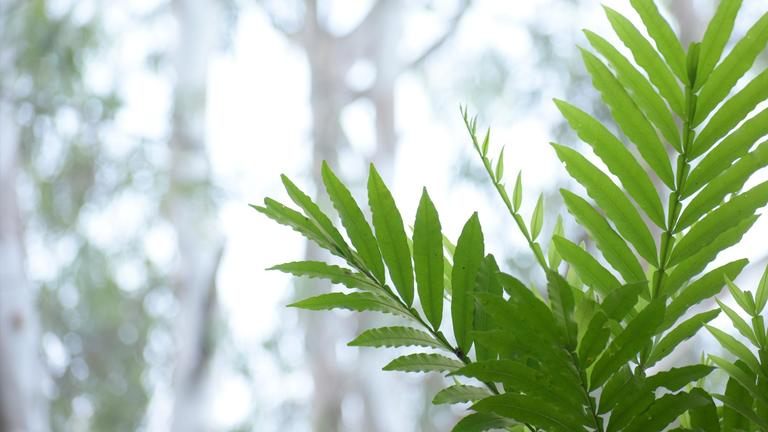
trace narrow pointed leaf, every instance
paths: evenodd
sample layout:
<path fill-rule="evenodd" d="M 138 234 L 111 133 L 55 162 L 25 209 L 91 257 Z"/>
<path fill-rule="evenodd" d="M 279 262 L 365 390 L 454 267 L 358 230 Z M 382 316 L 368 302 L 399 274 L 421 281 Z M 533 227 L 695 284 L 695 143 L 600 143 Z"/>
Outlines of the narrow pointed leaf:
<path fill-rule="evenodd" d="M 590 378 L 590 389 L 593 390 L 601 386 L 617 371 L 625 364 L 637 355 L 648 342 L 664 319 L 665 308 L 663 300 L 657 299 L 646 306 L 609 345 L 594 365 Z"/>
<path fill-rule="evenodd" d="M 765 109 L 749 119 L 712 149 L 691 172 L 686 182 L 682 198 L 690 196 L 730 166 L 733 162 L 746 154 L 756 141 L 768 134 L 768 109 Z"/>
<path fill-rule="evenodd" d="M 699 380 L 710 374 L 715 368 L 712 366 L 700 364 L 695 364 L 661 371 L 646 378 L 647 386 L 651 389 L 656 389 L 662 387 L 674 392 L 679 390 L 691 383 Z"/>
<path fill-rule="evenodd" d="M 699 407 L 689 410 L 690 425 L 693 430 L 703 432 L 721 432 L 721 427 L 716 406 L 710 394 L 698 388 L 694 388 L 691 392 L 696 392 L 706 399 L 706 403 Z"/>
<path fill-rule="evenodd" d="M 621 274 L 625 281 L 631 282 L 645 280 L 645 275 L 636 257 L 626 243 L 613 229 L 604 218 L 586 200 L 567 190 L 561 188 L 561 194 L 570 213 L 576 218 L 580 225 L 587 230 L 609 264 Z"/>
<path fill-rule="evenodd" d="M 410 251 L 401 215 L 390 192 L 373 166 L 371 164 L 368 182 L 368 195 L 372 216 L 373 223 L 381 252 L 388 269 L 390 277 L 398 292 L 405 303 L 410 306 L 413 300 L 413 270 Z"/>
<path fill-rule="evenodd" d="M 639 296 L 642 291 L 647 289 L 647 283 L 643 282 L 638 282 L 625 285 L 606 296 L 600 306 L 602 311 L 611 319 L 618 322 L 622 322 L 629 316 L 633 316 L 634 308 L 638 301 Z"/>
<path fill-rule="evenodd" d="M 656 400 L 649 408 L 649 409 L 639 416 L 623 430 L 626 432 L 637 432 L 658 431 L 662 430 L 685 412 L 705 405 L 708 401 L 701 394 L 681 392 L 674 394 L 667 394 Z"/>
<path fill-rule="evenodd" d="M 631 0 L 631 4 L 641 18 L 649 34 L 654 41 L 658 50 L 663 56 L 667 63 L 675 74 L 683 83 L 687 82 L 686 59 L 686 55 L 678 38 L 668 23 L 658 10 L 653 0 Z"/>
<path fill-rule="evenodd" d="M 744 417 L 745 420 L 751 421 L 764 429 L 768 429 L 768 420 L 759 417 L 754 411 L 748 402 L 727 395 L 713 394 L 713 396 L 721 401 L 739 414 Z M 746 427 L 749 427 L 747 423 Z"/>
<path fill-rule="evenodd" d="M 750 216 L 758 209 L 768 203 L 768 180 L 743 193 L 736 196 L 729 201 L 708 214 L 691 228 L 675 246 L 670 256 L 668 265 L 673 266 L 691 256 L 711 242 L 735 224 Z"/>
<path fill-rule="evenodd" d="M 371 329 L 364 332 L 347 345 L 352 346 L 379 347 L 394 347 L 417 346 L 441 349 L 445 349 L 445 347 L 431 335 L 422 331 L 409 327 L 394 326 L 396 327 L 384 327 Z"/>
<path fill-rule="evenodd" d="M 474 213 L 464 226 L 456 245 L 452 275 L 452 293 L 451 310 L 455 337 L 458 345 L 462 352 L 467 353 L 472 345 L 471 333 L 474 314 L 474 296 L 475 282 L 481 262 L 484 256 L 484 246 L 483 235 L 477 213 Z"/>
<path fill-rule="evenodd" d="M 756 312 L 758 315 L 762 312 L 768 302 L 768 264 L 764 270 L 760 281 L 757 288 L 755 296 Z"/>
<path fill-rule="evenodd" d="M 657 264 L 656 246 L 649 230 L 636 210 L 625 196 L 608 177 L 579 153 L 569 148 L 555 144 L 553 144 L 559 158 L 566 166 L 567 170 L 571 176 L 584 186 L 588 193 L 605 212 L 608 218 L 614 222 L 618 231 L 636 248 L 637 252 L 653 265 Z"/>
<path fill-rule="evenodd" d="M 726 313 L 736 329 L 745 337 L 749 339 L 755 346 L 759 346 L 757 339 L 752 329 L 742 317 L 735 311 L 726 305 L 716 298 L 716 301 L 720 307 L 722 311 Z"/>
<path fill-rule="evenodd" d="M 743 0 L 721 0 L 713 18 L 709 23 L 702 39 L 698 62 L 697 75 L 694 90 L 698 91 L 707 80 L 710 74 L 720 59 L 733 29 L 735 20 Z"/>
<path fill-rule="evenodd" d="M 347 256 L 349 248 L 344 239 L 328 217 L 312 199 L 302 191 L 285 175 L 280 176 L 287 192 L 292 201 L 302 209 L 305 213 L 330 240 Z"/>
<path fill-rule="evenodd" d="M 281 264 L 269 268 L 269 270 L 276 270 L 298 276 L 327 279 L 336 284 L 341 284 L 350 288 L 355 288 L 370 291 L 377 291 L 381 289 L 372 283 L 365 275 L 345 268 L 318 261 L 300 261 Z"/>
<path fill-rule="evenodd" d="M 621 84 L 598 58 L 587 51 L 582 50 L 582 55 L 586 67 L 592 78 L 593 85 L 600 91 L 602 98 L 609 107 L 616 122 L 627 136 L 637 147 L 642 157 L 659 177 L 670 189 L 674 188 L 674 175 L 665 149 L 655 130 L 625 90 Z"/>
<path fill-rule="evenodd" d="M 500 270 L 493 255 L 490 254 L 485 257 L 481 263 L 476 280 L 475 293 L 486 293 L 502 299 L 503 289 L 497 275 Z M 484 311 L 482 305 L 476 301 L 473 327 L 475 331 L 489 330 L 495 328 L 495 324 L 490 314 Z M 485 347 L 475 345 L 475 353 L 478 361 L 495 359 L 497 355 L 497 350 L 490 350 Z"/>
<path fill-rule="evenodd" d="M 472 413 L 459 421 L 452 430 L 452 432 L 483 432 L 494 429 L 503 429 L 515 423 L 510 420 L 494 414 L 480 413 Z"/>
<path fill-rule="evenodd" d="M 563 259 L 572 265 L 584 283 L 604 295 L 605 295 L 619 288 L 621 284 L 616 277 L 603 267 L 591 254 L 572 242 L 562 237 L 554 237 L 554 241 Z"/>
<path fill-rule="evenodd" d="M 436 405 L 447 404 L 453 404 L 469 402 L 473 402 L 492 395 L 487 389 L 481 387 L 466 385 L 453 385 L 438 392 L 432 400 L 432 404 Z"/>
<path fill-rule="evenodd" d="M 758 170 L 768 165 L 768 142 L 765 142 L 749 153 L 723 172 L 698 193 L 694 198 L 685 208 L 677 223 L 678 231 L 691 225 L 701 217 L 723 201 L 728 194 L 739 192 L 747 180 Z"/>
<path fill-rule="evenodd" d="M 572 350 L 576 348 L 577 330 L 576 323 L 574 320 L 574 308 L 575 306 L 573 292 L 571 287 L 565 279 L 556 272 L 550 271 L 547 273 L 548 289 L 548 295 L 553 315 L 567 342 L 566 348 Z"/>
<path fill-rule="evenodd" d="M 661 339 L 655 346 L 646 363 L 646 367 L 651 367 L 671 353 L 678 345 L 694 336 L 706 323 L 712 320 L 719 315 L 720 310 L 716 309 L 700 313 L 684 321 L 678 325 Z"/>
<path fill-rule="evenodd" d="M 543 226 L 544 207 L 543 198 L 543 192 L 539 197 L 533 213 L 531 219 L 530 228 L 531 226 L 531 237 L 534 241 L 540 233 Z"/>
<path fill-rule="evenodd" d="M 706 325 L 707 330 L 711 333 L 720 344 L 723 347 L 741 360 L 756 374 L 760 372 L 760 364 L 758 360 L 750 350 L 750 349 L 743 344 L 734 337 L 719 329 L 708 325 Z"/>
<path fill-rule="evenodd" d="M 690 157 L 695 158 L 709 150 L 716 142 L 730 131 L 740 122 L 760 103 L 768 100 L 768 68 L 750 82 L 741 90 L 726 101 L 707 123 L 703 130 L 699 132 L 694 142 Z M 765 32 L 768 33 L 768 27 Z"/>
<path fill-rule="evenodd" d="M 594 151 L 603 161 L 611 172 L 618 177 L 624 187 L 630 195 L 646 213 L 652 221 L 660 227 L 664 227 L 664 211 L 656 190 L 648 175 L 625 146 L 599 122 L 593 117 L 578 108 L 563 101 L 555 100 L 556 104 L 565 118 L 581 139 L 592 147 Z"/>
<path fill-rule="evenodd" d="M 731 51 L 721 63 L 713 70 L 706 83 L 701 89 L 698 98 L 693 126 L 698 126 L 727 95 L 737 82 L 750 68 L 760 53 L 764 51 L 768 40 L 768 12 L 765 12 L 747 32 L 743 38 L 739 40 Z"/>
<path fill-rule="evenodd" d="M 710 271 L 682 290 L 678 296 L 674 298 L 667 308 L 666 317 L 665 321 L 659 330 L 664 330 L 669 328 L 692 306 L 719 293 L 725 285 L 724 277 L 733 278 L 738 276 L 749 261 L 745 259 L 741 259 L 724 265 Z"/>
<path fill-rule="evenodd" d="M 385 271 L 378 245 L 372 231 L 361 210 L 348 188 L 338 178 L 326 162 L 322 164 L 322 177 L 327 192 L 336 210 L 352 244 L 362 260 L 378 281 L 385 282 Z"/>
<path fill-rule="evenodd" d="M 663 60 L 652 46 L 634 26 L 628 19 L 612 9 L 604 6 L 606 14 L 614 30 L 624 44 L 631 51 L 636 63 L 646 71 L 652 83 L 656 86 L 675 112 L 682 116 L 684 105 L 683 96 L 675 77 Z"/>
<path fill-rule="evenodd" d="M 320 310 L 345 309 L 355 311 L 374 311 L 397 315 L 411 319 L 407 311 L 391 299 L 365 292 L 356 292 L 348 294 L 333 292 L 301 300 L 289 305 L 289 307 L 311 310 Z"/>
<path fill-rule="evenodd" d="M 522 186 L 522 172 L 520 171 L 517 176 L 513 192 L 513 207 L 516 213 L 518 212 L 521 206 L 522 202 L 523 193 Z"/>
<path fill-rule="evenodd" d="M 395 359 L 382 368 L 387 371 L 418 372 L 452 372 L 462 367 L 464 363 L 438 354 L 427 354 L 419 353 L 402 356 Z"/>
<path fill-rule="evenodd" d="M 427 319 L 435 330 L 439 328 L 442 320 L 444 283 L 444 265 L 443 244 L 440 221 L 437 211 L 424 188 L 424 190 L 417 210 L 413 233 L 413 258 L 418 292 L 422 307 Z"/>
<path fill-rule="evenodd" d="M 575 432 L 584 430 L 583 424 L 569 416 L 567 412 L 558 409 L 547 401 L 512 393 L 507 393 L 502 395 L 488 397 L 474 404 L 471 409 L 479 412 L 492 413 L 513 419 L 522 422 L 531 424 L 543 429 L 559 432 Z"/>
<path fill-rule="evenodd" d="M 251 207 L 278 223 L 290 227 L 301 234 L 308 239 L 314 242 L 319 246 L 343 258 L 343 256 L 340 251 L 322 231 L 308 218 L 302 214 L 270 198 L 264 198 L 265 206 L 251 205 Z"/>
<path fill-rule="evenodd" d="M 598 311 L 593 317 L 589 323 L 587 329 L 584 334 L 579 343 L 578 350 L 578 354 L 582 367 L 587 368 L 596 360 L 600 353 L 604 350 L 610 336 L 611 331 L 609 327 L 607 318 L 602 311 Z"/>
<path fill-rule="evenodd" d="M 760 402 L 768 404 L 768 395 L 763 392 L 761 392 L 756 383 L 756 377 L 743 369 L 736 364 L 733 364 L 722 358 L 714 355 L 709 355 L 710 360 L 720 368 L 724 370 L 729 376 L 737 381 L 743 388 L 747 390 L 754 399 L 758 399 Z"/>

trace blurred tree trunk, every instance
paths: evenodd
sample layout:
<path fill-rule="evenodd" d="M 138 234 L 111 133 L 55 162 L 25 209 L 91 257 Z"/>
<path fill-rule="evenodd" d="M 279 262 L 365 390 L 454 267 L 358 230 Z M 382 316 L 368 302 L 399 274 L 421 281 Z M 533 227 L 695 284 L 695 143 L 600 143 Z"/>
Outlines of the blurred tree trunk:
<path fill-rule="evenodd" d="M 26 275 L 22 217 L 19 212 L 17 189 L 17 175 L 19 171 L 19 130 L 15 126 L 14 112 L 8 89 L 0 89 L 0 430 L 11 432 L 42 432 L 48 430 L 48 402 L 44 394 L 44 387 L 48 380 L 48 373 L 42 361 L 42 353 L 40 345 L 40 326 L 31 285 Z M 5 71 L 10 69 L 1 67 Z"/>
<path fill-rule="evenodd" d="M 213 3 L 208 0 L 174 0 L 173 8 L 178 28 L 178 44 L 176 50 L 174 101 L 170 147 L 170 185 L 166 203 L 169 218 L 176 232 L 178 255 L 174 286 L 179 309 L 178 315 L 173 324 L 176 347 L 173 382 L 174 405 L 171 430 L 177 432 L 207 431 L 208 380 L 215 347 L 214 327 L 217 305 L 215 280 L 222 250 L 223 237 L 218 228 L 216 206 L 212 197 L 211 169 L 205 145 L 206 101 L 208 66 L 213 49 L 216 22 Z"/>

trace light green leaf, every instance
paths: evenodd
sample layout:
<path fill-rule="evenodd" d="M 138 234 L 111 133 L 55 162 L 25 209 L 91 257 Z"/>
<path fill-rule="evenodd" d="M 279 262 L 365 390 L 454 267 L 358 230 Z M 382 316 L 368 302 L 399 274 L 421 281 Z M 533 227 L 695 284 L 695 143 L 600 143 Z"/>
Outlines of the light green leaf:
<path fill-rule="evenodd" d="M 749 339 L 755 346 L 759 345 L 755 335 L 751 328 L 743 318 L 735 311 L 723 303 L 719 299 L 715 299 L 720 307 L 726 314 L 732 322 L 734 326 L 741 334 Z"/>
<path fill-rule="evenodd" d="M 607 270 L 590 254 L 572 242 L 562 237 L 554 237 L 553 240 L 563 259 L 572 265 L 583 282 L 600 293 L 606 295 L 619 288 L 621 284 L 614 275 Z"/>
<path fill-rule="evenodd" d="M 745 192 L 738 195 L 708 214 L 693 226 L 674 247 L 670 256 L 668 265 L 673 266 L 693 255 L 735 224 L 750 216 L 758 209 L 768 203 L 768 180 Z"/>
<path fill-rule="evenodd" d="M 290 227 L 301 234 L 308 239 L 312 240 L 319 246 L 339 256 L 344 257 L 336 246 L 333 245 L 331 241 L 310 219 L 298 212 L 270 198 L 265 198 L 264 202 L 266 206 L 251 205 L 251 207 L 278 223 Z"/>
<path fill-rule="evenodd" d="M 557 270 L 559 266 L 562 261 L 562 258 L 552 240 L 548 249 L 547 260 L 550 266 L 553 270 Z M 554 230 L 553 228 L 552 239 L 556 236 L 564 236 L 564 231 L 562 215 L 558 215 Z"/>
<path fill-rule="evenodd" d="M 452 372 L 459 369 L 464 365 L 462 362 L 437 354 L 429 354 L 420 353 L 401 356 L 395 359 L 382 368 L 387 371 L 418 372 Z"/>
<path fill-rule="evenodd" d="M 654 347 L 646 363 L 646 367 L 651 367 L 671 353 L 679 344 L 692 337 L 708 322 L 712 320 L 719 315 L 720 310 L 716 309 L 700 313 L 684 321 L 673 329 L 660 340 Z"/>
<path fill-rule="evenodd" d="M 393 326 L 395 327 L 384 327 L 371 329 L 364 332 L 347 345 L 352 346 L 379 347 L 394 347 L 417 346 L 441 349 L 446 349 L 442 344 L 429 334 L 419 330 L 409 327 Z"/>
<path fill-rule="evenodd" d="M 600 91 L 603 100 L 609 107 L 616 122 L 627 136 L 637 147 L 641 155 L 657 175 L 670 189 L 674 189 L 674 175 L 665 149 L 655 130 L 619 82 L 608 69 L 597 57 L 585 50 L 580 50 L 586 67 L 592 78 L 593 85 Z"/>
<path fill-rule="evenodd" d="M 381 252 L 388 268 L 391 279 L 401 297 L 409 307 L 413 301 L 413 270 L 410 253 L 401 215 L 390 192 L 373 165 L 371 163 L 368 184 L 368 195 L 372 216 L 373 223 Z"/>
<path fill-rule="evenodd" d="M 672 70 L 682 82 L 686 83 L 688 78 L 686 70 L 686 55 L 677 37 L 669 24 L 659 12 L 653 0 L 631 0 L 631 5 L 637 12 L 641 18 L 650 36 L 655 42 L 657 47 Z"/>
<path fill-rule="evenodd" d="M 484 246 L 483 235 L 477 213 L 474 213 L 465 224 L 456 245 L 452 275 L 452 295 L 451 308 L 455 339 L 460 349 L 466 354 L 472 345 L 471 333 L 474 314 L 474 296 L 475 282 L 481 262 L 484 256 Z"/>
<path fill-rule="evenodd" d="M 612 340 L 606 349 L 595 363 L 590 376 L 590 390 L 596 389 L 603 385 L 606 381 L 624 365 L 635 357 L 648 342 L 664 319 L 665 307 L 663 299 L 656 299 L 649 304 L 633 319 L 628 323 L 627 327 Z"/>
<path fill-rule="evenodd" d="M 715 259 L 719 252 L 738 243 L 746 232 L 751 228 L 758 218 L 757 214 L 746 218 L 705 246 L 695 254 L 676 265 L 668 277 L 664 279 L 663 294 L 669 296 L 673 295 L 685 283 L 693 277 L 703 271 L 706 266 Z"/>
<path fill-rule="evenodd" d="M 752 145 L 764 136 L 768 135 L 768 108 L 749 119 L 714 147 L 691 172 L 685 184 L 681 198 L 687 198 L 730 166 L 732 162 L 747 154 Z"/>
<path fill-rule="evenodd" d="M 714 69 L 706 83 L 701 89 L 698 98 L 694 120 L 692 126 L 698 126 L 730 91 L 741 77 L 748 71 L 768 42 L 768 12 L 765 12 L 758 20 L 737 43 L 724 60 Z"/>
<path fill-rule="evenodd" d="M 674 298 L 667 308 L 666 317 L 665 321 L 659 330 L 665 330 L 671 327 L 689 308 L 705 299 L 711 298 L 720 292 L 725 284 L 724 277 L 734 278 L 739 275 L 748 262 L 746 259 L 740 259 L 729 263 L 712 270 L 682 290 L 678 296 Z"/>
<path fill-rule="evenodd" d="M 604 6 L 606 14 L 614 30 L 624 44 L 631 51 L 636 63 L 645 70 L 652 83 L 656 86 L 675 112 L 683 117 L 684 109 L 684 102 L 682 93 L 674 75 L 653 47 L 634 26 L 629 20 L 611 8 Z"/>
<path fill-rule="evenodd" d="M 768 100 L 768 68 L 750 82 L 741 90 L 726 101 L 697 135 L 690 153 L 690 158 L 694 159 L 709 150 L 716 142 L 730 131 L 739 123 L 760 103 Z M 768 27 L 765 32 L 768 33 Z"/>
<path fill-rule="evenodd" d="M 328 217 L 310 197 L 302 191 L 285 175 L 281 175 L 281 179 L 288 194 L 292 201 L 302 209 L 305 213 L 316 225 L 319 229 L 341 252 L 345 256 L 349 256 L 349 247 L 339 232 Z"/>
<path fill-rule="evenodd" d="M 425 188 L 417 210 L 413 233 L 413 258 L 418 292 L 423 311 L 434 329 L 439 329 L 442 320 L 444 283 L 444 265 L 443 244 L 440 221 L 437 211 Z"/>
<path fill-rule="evenodd" d="M 611 172 L 618 177 L 624 187 L 654 223 L 661 227 L 665 226 L 663 207 L 653 184 L 648 175 L 625 146 L 599 122 L 593 117 L 576 107 L 560 100 L 555 100 L 556 104 L 565 118 L 581 139 L 592 147 L 594 151 L 603 161 Z"/>
<path fill-rule="evenodd" d="M 615 232 L 602 215 L 585 200 L 577 195 L 565 189 L 561 189 L 561 194 L 569 211 L 576 219 L 582 227 L 586 229 L 609 264 L 621 274 L 625 281 L 631 282 L 645 280 L 645 275 L 635 255 L 629 248 L 624 240 Z"/>
<path fill-rule="evenodd" d="M 441 390 L 437 393 L 432 400 L 432 404 L 436 405 L 447 404 L 455 404 L 469 402 L 473 402 L 482 399 L 491 395 L 491 393 L 485 388 L 467 385 L 454 385 Z"/>
<path fill-rule="evenodd" d="M 548 291 L 548 295 L 553 315 L 560 329 L 563 333 L 565 337 L 567 349 L 572 350 L 576 348 L 577 330 L 576 323 L 574 319 L 574 311 L 575 303 L 572 288 L 565 279 L 556 272 L 551 271 L 547 272 Z"/>
<path fill-rule="evenodd" d="M 678 231 L 688 227 L 723 201 L 728 194 L 739 192 L 747 180 L 758 170 L 768 165 L 768 142 L 764 142 L 753 151 L 749 153 L 725 170 L 701 191 L 694 198 L 685 208 L 677 223 Z"/>
<path fill-rule="evenodd" d="M 495 171 L 494 170 L 496 180 L 500 182 L 503 177 L 504 173 L 504 148 L 503 146 L 498 157 L 498 162 L 497 160 Z"/>
<path fill-rule="evenodd" d="M 531 236 L 532 240 L 536 239 L 540 233 L 543 226 L 544 206 L 543 199 L 543 192 L 539 197 L 533 213 L 531 219 Z"/>
<path fill-rule="evenodd" d="M 615 71 L 618 80 L 630 94 L 635 102 L 652 123 L 656 126 L 669 143 L 679 151 L 681 151 L 681 142 L 680 135 L 672 115 L 666 104 L 642 73 L 635 68 L 612 44 L 600 36 L 588 30 L 583 30 L 590 43 L 601 55 L 607 59 Z"/>
<path fill-rule="evenodd" d="M 522 172 L 520 171 L 517 176 L 513 192 L 513 207 L 515 212 L 518 212 L 521 206 L 522 202 L 523 195 L 522 178 Z"/>
<path fill-rule="evenodd" d="M 738 288 L 730 279 L 726 277 L 725 281 L 731 294 L 742 309 L 751 315 L 755 315 L 755 305 L 751 295 L 744 291 Z"/>
<path fill-rule="evenodd" d="M 633 420 L 624 430 L 626 432 L 637 432 L 658 431 L 662 430 L 685 412 L 692 409 L 706 405 L 707 399 L 700 394 L 692 392 L 682 392 L 674 394 L 667 394 L 658 399 L 644 412 Z"/>
<path fill-rule="evenodd" d="M 748 373 L 737 365 L 733 364 L 722 358 L 714 355 L 709 355 L 710 360 L 727 373 L 730 377 L 734 379 L 745 389 L 751 394 L 753 398 L 758 399 L 762 402 L 768 404 L 768 396 L 757 387 L 755 377 Z"/>
<path fill-rule="evenodd" d="M 391 299 L 365 292 L 355 292 L 348 294 L 333 292 L 304 299 L 287 306 L 303 309 L 317 310 L 345 309 L 355 311 L 374 311 L 397 315 L 410 319 L 413 319 L 406 310 L 400 305 Z"/>
<path fill-rule="evenodd" d="M 755 296 L 756 312 L 759 315 L 765 307 L 768 302 L 768 264 L 764 270 L 763 274 L 757 288 Z"/>
<path fill-rule="evenodd" d="M 720 59 L 733 29 L 735 20 L 743 0 L 721 0 L 713 18 L 709 23 L 702 39 L 698 62 L 696 81 L 693 89 L 697 92 L 707 80 Z"/>
<path fill-rule="evenodd" d="M 336 284 L 341 284 L 351 288 L 362 289 L 368 291 L 378 291 L 381 289 L 372 283 L 365 275 L 348 269 L 318 261 L 300 261 L 281 264 L 272 267 L 267 270 L 276 270 L 291 274 L 298 276 L 327 279 Z"/>
<path fill-rule="evenodd" d="M 636 210 L 625 196 L 608 177 L 579 153 L 569 148 L 552 143 L 560 159 L 565 165 L 571 176 L 584 186 L 588 193 L 605 212 L 608 218 L 613 221 L 617 229 L 636 249 L 640 255 L 653 265 L 657 265 L 656 245 L 646 225 Z"/>
<path fill-rule="evenodd" d="M 734 337 L 719 329 L 708 325 L 706 325 L 707 330 L 712 334 L 722 347 L 726 349 L 745 363 L 756 374 L 760 373 L 760 364 L 758 360 L 750 350 L 750 349 L 740 342 Z"/>
<path fill-rule="evenodd" d="M 600 306 L 603 312 L 611 319 L 618 322 L 624 321 L 629 316 L 634 317 L 634 308 L 638 301 L 640 294 L 643 290 L 647 290 L 647 282 L 637 282 L 625 285 L 606 296 Z"/>
<path fill-rule="evenodd" d="M 479 412 L 492 413 L 533 425 L 546 430 L 556 432 L 580 432 L 585 430 L 582 422 L 573 418 L 572 413 L 558 409 L 546 400 L 513 393 L 507 393 L 502 395 L 488 397 L 474 404 L 471 409 Z"/>
<path fill-rule="evenodd" d="M 354 247 L 362 260 L 377 280 L 383 283 L 385 279 L 385 271 L 380 252 L 374 235 L 360 208 L 349 190 L 339 179 L 324 160 L 321 171 L 322 177 L 327 192 Z"/>

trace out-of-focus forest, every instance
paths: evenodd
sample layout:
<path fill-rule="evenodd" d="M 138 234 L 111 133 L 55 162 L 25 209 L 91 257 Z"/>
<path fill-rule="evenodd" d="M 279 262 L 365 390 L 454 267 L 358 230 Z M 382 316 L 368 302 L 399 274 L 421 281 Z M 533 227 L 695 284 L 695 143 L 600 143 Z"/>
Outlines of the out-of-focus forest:
<path fill-rule="evenodd" d="M 317 257 L 321 252 L 251 211 L 246 204 L 279 193 L 279 173 L 298 178 L 305 190 L 318 192 L 320 162 L 325 160 L 360 194 L 365 172 L 372 161 L 399 196 L 404 213 L 413 216 L 422 185 L 429 187 L 449 232 L 457 233 L 468 213 L 480 209 L 491 247 L 523 278 L 535 264 L 509 226 L 473 158 L 459 115 L 459 103 L 466 104 L 491 126 L 494 142 L 507 145 L 507 173 L 523 169 L 529 205 L 543 191 L 549 210 L 558 209 L 557 187 L 567 182 L 547 142 L 575 143 L 549 100 L 557 96 L 600 110 L 574 47 L 582 43 L 581 27 L 606 28 L 598 2 L 583 0 L 494 1 L 490 0 L 371 0 L 355 2 L 336 0 L 0 0 L 0 430 L 5 431 L 436 431 L 448 431 L 461 412 L 430 405 L 440 377 L 381 373 L 382 355 L 345 344 L 378 317 L 304 313 L 282 307 L 297 295 L 330 287 L 263 271 L 273 263 Z M 688 41 L 699 36 L 715 5 L 713 0 L 669 0 L 663 12 Z M 763 219 L 740 248 L 730 253 L 764 262 L 766 225 Z M 698 359 L 705 336 L 679 355 Z M 760 0 L 745 0 L 744 16 L 759 8 Z M 621 10 L 628 6 L 618 0 L 606 2 Z M 740 38 L 746 27 L 738 21 L 735 32 Z M 545 231 L 554 227 L 554 217 L 545 222 Z"/>

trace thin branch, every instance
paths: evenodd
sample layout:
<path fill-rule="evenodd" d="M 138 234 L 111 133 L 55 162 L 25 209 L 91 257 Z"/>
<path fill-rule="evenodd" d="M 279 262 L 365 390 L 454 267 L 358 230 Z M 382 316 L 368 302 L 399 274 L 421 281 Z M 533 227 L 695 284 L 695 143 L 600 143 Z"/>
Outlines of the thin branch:
<path fill-rule="evenodd" d="M 420 66 L 431 56 L 436 52 L 448 41 L 458 28 L 459 24 L 469 7 L 472 0 L 463 0 L 455 13 L 448 23 L 446 29 L 440 37 L 439 37 L 415 58 L 401 67 L 400 72 L 401 73 Z"/>

